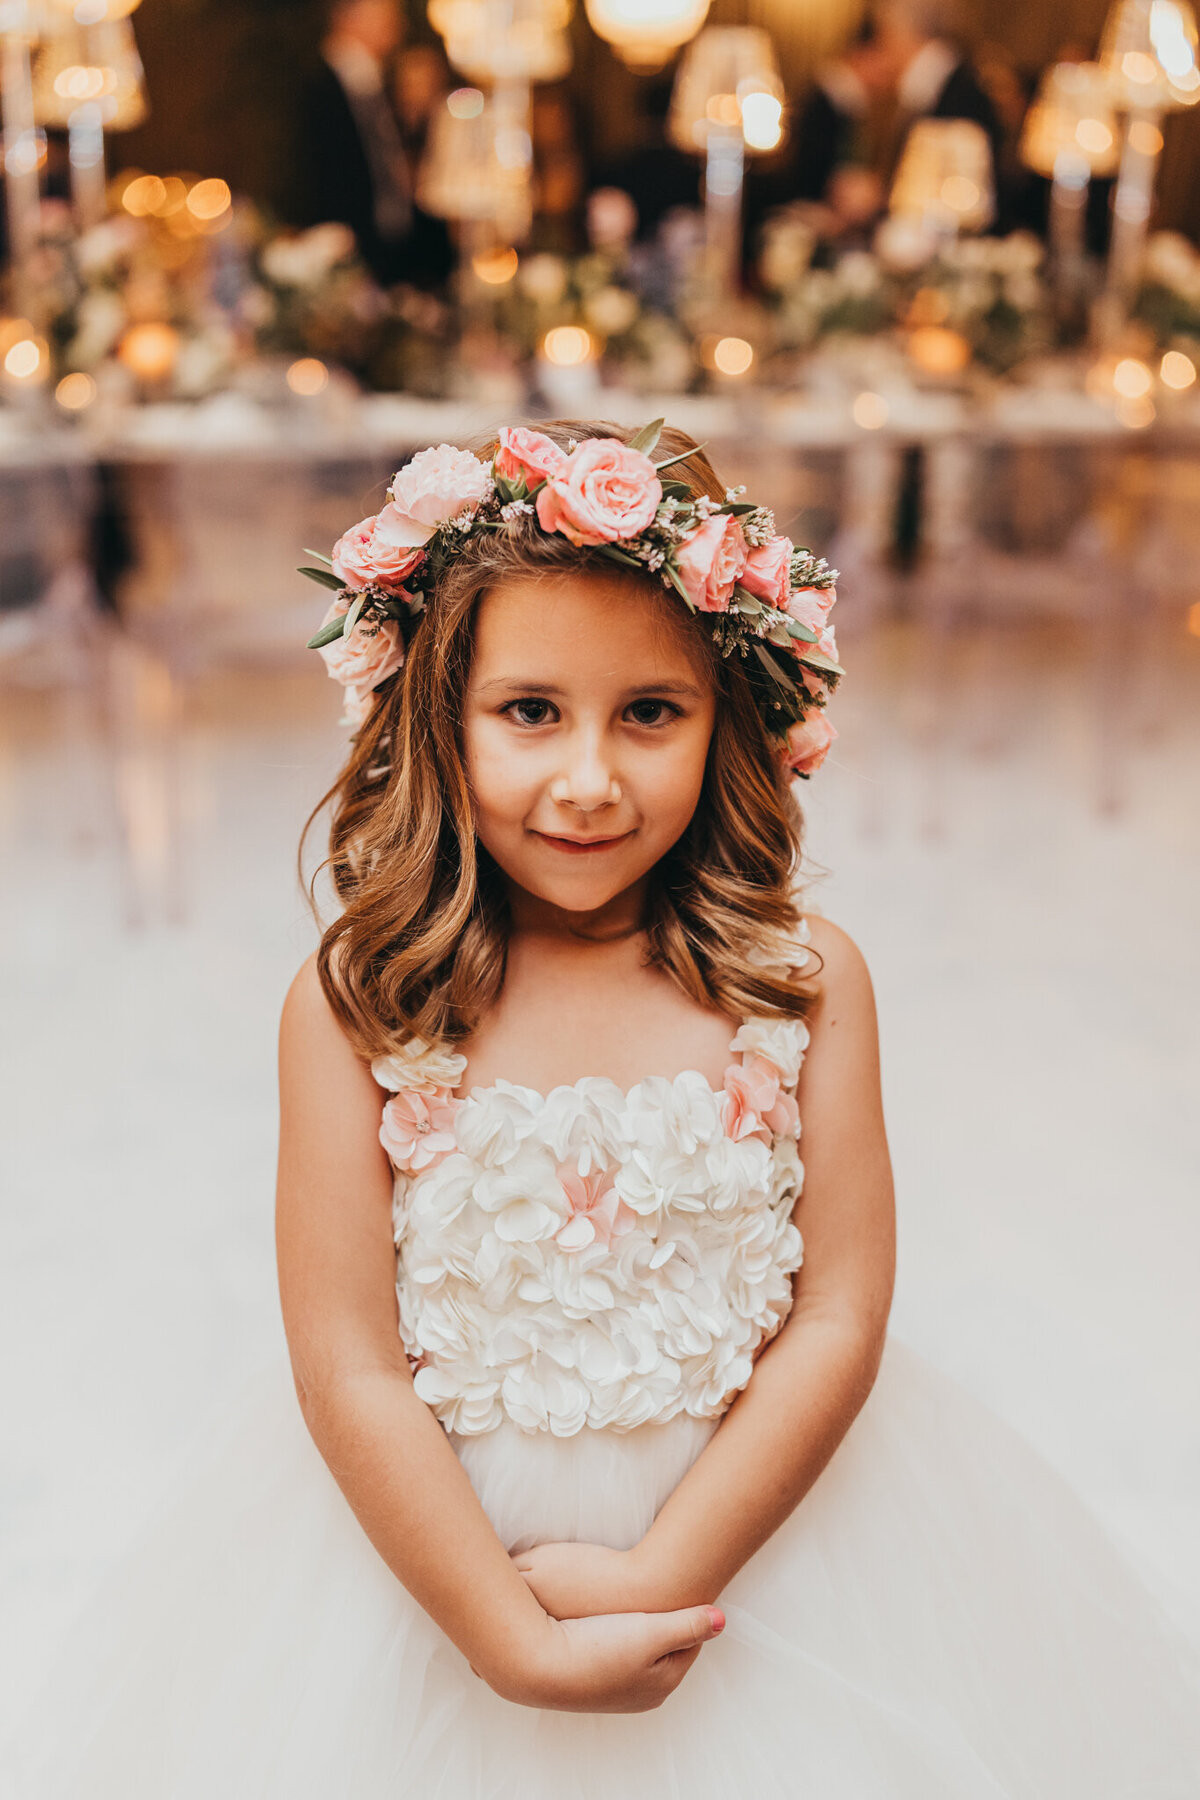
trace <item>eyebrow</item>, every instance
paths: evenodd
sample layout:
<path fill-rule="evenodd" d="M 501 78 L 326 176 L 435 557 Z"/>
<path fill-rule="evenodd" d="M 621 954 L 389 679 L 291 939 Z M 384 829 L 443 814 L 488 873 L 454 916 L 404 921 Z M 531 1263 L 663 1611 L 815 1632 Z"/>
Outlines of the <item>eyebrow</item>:
<path fill-rule="evenodd" d="M 506 676 L 502 676 L 480 684 L 476 692 L 481 696 L 502 690 L 508 690 L 525 695 L 553 698 L 562 696 L 566 691 L 561 685 Z M 640 694 L 647 694 L 682 697 L 703 698 L 702 690 L 692 684 L 676 680 L 635 684 L 625 690 L 625 697 Z"/>

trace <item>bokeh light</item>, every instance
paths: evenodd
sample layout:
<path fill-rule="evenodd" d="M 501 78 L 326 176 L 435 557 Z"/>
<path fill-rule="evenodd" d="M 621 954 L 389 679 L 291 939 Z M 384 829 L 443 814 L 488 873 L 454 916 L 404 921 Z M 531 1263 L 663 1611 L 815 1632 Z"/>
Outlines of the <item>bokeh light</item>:
<path fill-rule="evenodd" d="M 188 193 L 186 203 L 188 209 L 195 218 L 207 222 L 221 217 L 231 206 L 232 198 L 230 187 L 222 178 L 209 178 L 197 182 Z"/>
<path fill-rule="evenodd" d="M 554 328 L 547 333 L 543 342 L 543 353 L 548 361 L 559 367 L 579 366 L 589 360 L 593 352 L 593 342 L 589 332 L 578 326 L 563 325 Z"/>
<path fill-rule="evenodd" d="M 1149 394 L 1153 379 L 1149 367 L 1139 359 L 1126 357 L 1119 360 L 1111 376 L 1115 394 L 1126 400 L 1138 400 Z"/>
<path fill-rule="evenodd" d="M 1194 384 L 1197 377 L 1196 367 L 1191 358 L 1183 352 L 1172 350 L 1163 355 L 1160 366 L 1160 377 L 1164 385 L 1175 391 L 1184 391 Z"/>
<path fill-rule="evenodd" d="M 885 399 L 880 395 L 872 391 L 866 390 L 858 394 L 853 403 L 851 410 L 854 423 L 860 428 L 866 430 L 879 430 L 887 423 L 889 416 L 889 408 Z"/>
<path fill-rule="evenodd" d="M 782 102 L 773 94 L 763 91 L 755 91 L 744 96 L 741 102 L 742 128 L 746 145 L 753 150 L 770 151 L 778 146 L 782 137 Z"/>
<path fill-rule="evenodd" d="M 45 373 L 48 362 L 48 347 L 44 339 L 30 335 L 18 338 L 7 350 L 4 357 L 4 369 L 9 376 L 18 381 L 31 381 Z"/>
<path fill-rule="evenodd" d="M 472 268 L 478 279 L 487 285 L 502 286 L 512 280 L 518 272 L 519 260 L 516 250 L 510 247 L 504 247 L 481 252 L 472 257 Z"/>
<path fill-rule="evenodd" d="M 485 101 L 482 91 L 473 87 L 464 87 L 454 91 L 447 96 L 446 108 L 455 119 L 469 119 L 479 117 L 483 112 Z"/>
<path fill-rule="evenodd" d="M 164 321 L 146 321 L 132 326 L 122 336 L 118 349 L 118 356 L 123 365 L 142 381 L 159 381 L 169 375 L 174 367 L 180 350 L 180 335 L 174 327 Z"/>
<path fill-rule="evenodd" d="M 58 383 L 55 392 L 56 401 L 67 412 L 80 412 L 93 403 L 97 393 L 97 384 L 91 375 L 81 371 L 66 374 Z"/>
<path fill-rule="evenodd" d="M 291 391 L 303 397 L 312 397 L 323 391 L 329 384 L 329 372 L 325 364 L 317 358 L 300 358 L 288 368 L 286 379 Z"/>
<path fill-rule="evenodd" d="M 740 337 L 728 336 L 718 339 L 712 350 L 712 361 L 714 368 L 723 374 L 736 377 L 746 374 L 754 363 L 754 352 L 750 343 Z"/>

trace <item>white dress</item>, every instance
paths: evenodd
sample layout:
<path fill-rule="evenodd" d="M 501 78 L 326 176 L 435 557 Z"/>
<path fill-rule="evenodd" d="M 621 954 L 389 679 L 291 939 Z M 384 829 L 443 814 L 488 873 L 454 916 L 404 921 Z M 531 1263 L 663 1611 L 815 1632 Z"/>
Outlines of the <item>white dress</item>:
<path fill-rule="evenodd" d="M 14 1800 L 1198 1800 L 1200 1793 L 1200 1687 L 1191 1651 L 1071 1490 L 1015 1432 L 893 1337 L 871 1395 L 815 1487 L 720 1596 L 728 1622 L 660 1709 L 636 1715 L 570 1714 L 524 1708 L 496 1697 L 375 1554 L 305 1431 L 285 1367 L 268 1373 L 92 1605 L 8 1757 Z M 804 1247 L 791 1215 L 802 1181 L 794 1090 L 808 1036 L 802 1023 L 746 1022 L 721 1090 L 693 1071 L 622 1090 L 596 1077 L 542 1094 L 502 1081 L 455 1100 L 463 1059 L 419 1043 L 373 1067 L 392 1092 L 380 1134 L 394 1160 L 399 1324 L 419 1392 L 443 1423 L 501 1540 L 511 1549 L 565 1538 L 631 1547 L 704 1446 L 788 1310 Z"/>

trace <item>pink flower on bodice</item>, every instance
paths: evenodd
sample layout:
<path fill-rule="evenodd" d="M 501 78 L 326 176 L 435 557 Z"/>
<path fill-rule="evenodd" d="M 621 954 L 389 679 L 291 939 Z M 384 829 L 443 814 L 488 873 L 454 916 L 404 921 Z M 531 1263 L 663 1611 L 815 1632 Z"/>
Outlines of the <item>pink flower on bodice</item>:
<path fill-rule="evenodd" d="M 618 1196 L 609 1173 L 597 1169 L 585 1177 L 572 1170 L 560 1174 L 560 1181 L 570 1209 L 569 1218 L 555 1235 L 559 1247 L 567 1251 L 581 1250 L 596 1241 L 608 1247 L 613 1238 L 623 1236 L 637 1223 L 637 1216 Z"/>
<path fill-rule="evenodd" d="M 379 1137 L 395 1168 L 404 1173 L 414 1173 L 430 1167 L 455 1149 L 454 1124 L 455 1115 L 462 1102 L 451 1098 L 447 1089 L 436 1089 L 430 1094 L 407 1089 L 394 1095 L 385 1106 Z"/>
<path fill-rule="evenodd" d="M 795 1136 L 799 1122 L 798 1106 L 794 1097 L 781 1089 L 778 1070 L 765 1057 L 754 1055 L 741 1065 L 730 1065 L 724 1079 L 723 1123 L 727 1134 L 735 1142 L 754 1135 L 769 1144 L 774 1136 L 786 1135 Z"/>

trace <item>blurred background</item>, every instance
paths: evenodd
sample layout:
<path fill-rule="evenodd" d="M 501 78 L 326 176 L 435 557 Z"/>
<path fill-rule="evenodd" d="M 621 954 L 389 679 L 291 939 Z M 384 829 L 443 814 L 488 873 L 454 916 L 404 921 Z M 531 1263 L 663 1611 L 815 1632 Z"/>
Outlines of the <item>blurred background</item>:
<path fill-rule="evenodd" d="M 1017 1425 L 1080 1489 L 1165 1604 L 1200 1641 L 1199 1033 L 1200 781 L 1200 69 L 1185 0 L 561 0 L 0 0 L 4 204 L 0 298 L 0 1112 L 0 1356 L 9 1385 L 0 1468 L 0 1604 L 15 1626 L 0 1657 L 0 1727 L 36 1682 L 55 1634 L 144 1518 L 194 1437 L 281 1348 L 272 1262 L 276 1022 L 287 983 L 317 938 L 295 871 L 300 825 L 338 770 L 340 693 L 305 644 L 325 608 L 295 566 L 382 503 L 391 472 L 428 443 L 476 441 L 498 422 L 573 414 L 637 424 L 662 414 L 706 442 L 718 469 L 840 570 L 838 740 L 807 801 L 813 904 L 857 937 L 875 974 L 901 1219 L 894 1329 Z"/>

